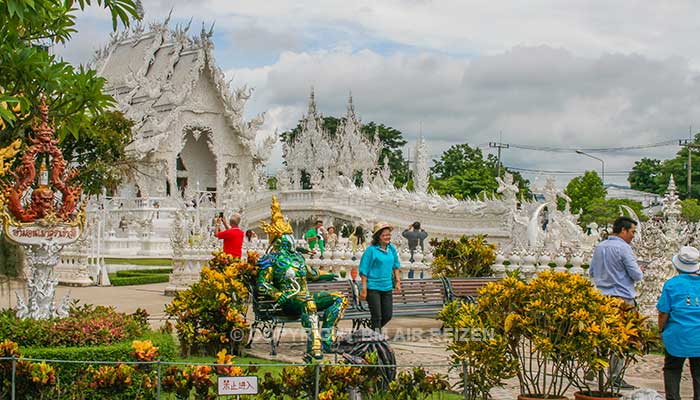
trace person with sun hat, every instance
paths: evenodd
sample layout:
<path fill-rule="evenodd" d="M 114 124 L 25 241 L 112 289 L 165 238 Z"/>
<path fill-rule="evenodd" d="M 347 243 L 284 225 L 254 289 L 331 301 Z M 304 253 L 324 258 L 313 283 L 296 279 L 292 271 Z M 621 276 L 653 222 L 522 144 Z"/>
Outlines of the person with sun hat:
<path fill-rule="evenodd" d="M 378 332 L 391 320 L 393 313 L 393 289 L 400 292 L 401 286 L 399 270 L 400 266 L 397 249 L 391 242 L 391 234 L 393 227 L 385 222 L 379 222 L 374 225 L 371 245 L 363 253 L 359 266 L 359 272 L 362 282 L 362 286 L 359 299 L 367 301 L 371 316 L 372 328 Z"/>
<path fill-rule="evenodd" d="M 700 331 L 700 276 L 698 272 L 700 268 L 700 251 L 694 247 L 684 245 L 672 259 L 672 263 L 679 274 L 666 281 L 656 306 L 659 313 L 658 318 L 658 326 L 661 333 L 665 349 L 664 370 L 664 383 L 667 400 L 680 400 L 680 384 L 683 366 L 685 359 L 689 358 L 693 387 L 693 400 L 700 400 L 700 341 L 697 336 Z"/>

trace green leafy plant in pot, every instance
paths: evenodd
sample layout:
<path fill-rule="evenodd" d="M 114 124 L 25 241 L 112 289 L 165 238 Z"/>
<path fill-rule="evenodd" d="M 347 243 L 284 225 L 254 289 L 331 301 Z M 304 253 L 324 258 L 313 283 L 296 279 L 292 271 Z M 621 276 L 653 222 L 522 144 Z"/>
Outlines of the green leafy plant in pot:
<path fill-rule="evenodd" d="M 618 354 L 625 363 L 624 368 L 635 360 L 634 356 L 642 354 L 648 330 L 642 318 L 621 306 L 619 302 L 603 295 L 587 280 L 579 275 L 545 271 L 527 284 L 514 277 L 508 277 L 496 283 L 492 283 L 481 289 L 478 301 L 478 313 L 487 325 L 495 328 L 495 334 L 506 338 L 508 345 L 506 350 L 519 364 L 517 375 L 520 385 L 521 399 L 565 399 L 564 395 L 573 386 L 584 392 L 586 387 L 581 384 L 589 371 L 601 371 L 608 366 L 609 355 Z"/>

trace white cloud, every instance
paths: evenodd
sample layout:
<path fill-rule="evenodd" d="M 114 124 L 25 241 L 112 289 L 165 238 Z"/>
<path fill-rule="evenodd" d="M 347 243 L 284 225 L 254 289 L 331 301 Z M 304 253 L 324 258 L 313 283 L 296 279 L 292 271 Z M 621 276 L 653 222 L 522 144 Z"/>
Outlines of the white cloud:
<path fill-rule="evenodd" d="M 172 7 L 174 21 L 216 22 L 216 58 L 237 85 L 245 83 L 256 88 L 248 108 L 249 115 L 268 110 L 265 131 L 284 130 L 293 127 L 304 112 L 310 85 L 315 86 L 320 109 L 326 114 L 342 115 L 350 89 L 362 120 L 382 122 L 402 130 L 408 139 L 414 139 L 421 121 L 433 155 L 456 143 L 482 144 L 496 139 L 502 130 L 505 142 L 562 147 L 611 147 L 653 142 L 686 136 L 688 124 L 699 125 L 698 76 L 700 57 L 696 50 L 700 10 L 693 1 L 643 2 L 638 0 L 606 1 L 548 1 L 507 2 L 448 0 L 319 1 L 303 1 L 145 0 L 146 21 L 163 20 Z M 83 62 L 94 49 L 106 42 L 111 24 L 105 12 L 93 8 L 77 21 L 79 33 L 66 49 L 56 49 L 70 61 Z M 503 152 L 506 164 L 538 169 L 577 170 L 600 167 L 596 161 L 585 157 L 510 149 Z M 672 156 L 678 148 L 669 148 L 602 155 L 608 171 L 630 169 L 635 159 L 650 155 L 661 158 Z"/>
<path fill-rule="evenodd" d="M 386 56 L 367 50 L 353 52 L 348 47 L 310 53 L 285 52 L 276 64 L 257 69 L 232 70 L 227 72 L 235 84 L 252 83 L 256 91 L 249 105 L 251 113 L 268 109 L 280 131 L 292 128 L 305 111 L 310 86 L 314 85 L 319 108 L 326 116 L 344 114 L 348 91 L 352 90 L 357 112 L 363 120 L 381 122 L 403 131 L 406 138 L 413 142 L 421 123 L 432 152 L 437 155 L 451 145 L 466 142 L 476 146 L 494 141 L 502 130 L 505 142 L 556 147 L 587 148 L 615 147 L 661 141 L 686 136 L 688 123 L 700 113 L 700 93 L 695 72 L 682 59 L 674 58 L 658 61 L 635 55 L 608 54 L 593 58 L 575 57 L 568 51 L 541 46 L 515 48 L 505 53 L 480 57 L 471 61 L 432 53 L 416 55 L 396 53 Z M 564 170 L 599 169 L 600 163 L 574 153 L 557 154 L 510 149 L 503 152 L 506 164 L 525 168 Z M 660 157 L 673 155 L 678 148 L 671 147 L 627 153 L 601 153 L 608 171 L 629 170 L 642 155 Z M 610 177 L 609 182 L 625 183 L 624 176 Z"/>

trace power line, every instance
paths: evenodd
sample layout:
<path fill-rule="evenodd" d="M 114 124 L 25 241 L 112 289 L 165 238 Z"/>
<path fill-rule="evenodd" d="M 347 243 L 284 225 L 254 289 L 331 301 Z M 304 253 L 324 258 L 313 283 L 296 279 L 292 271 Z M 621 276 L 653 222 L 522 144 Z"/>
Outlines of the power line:
<path fill-rule="evenodd" d="M 626 151 L 651 148 L 678 145 L 679 139 L 675 139 L 673 140 L 668 140 L 660 142 L 630 146 L 613 147 L 605 148 L 570 148 L 546 146 L 541 146 L 518 144 L 509 144 L 510 147 L 525 150 L 566 153 L 579 151 L 592 152 L 607 152 Z M 490 143 L 481 145 L 478 147 L 496 147 Z"/>
<path fill-rule="evenodd" d="M 524 172 L 548 174 L 571 175 L 581 175 L 588 171 L 559 170 L 552 170 L 532 169 L 515 167 L 509 166 L 504 167 L 513 171 Z M 606 171 L 606 175 L 625 176 L 627 175 L 632 171 Z"/>

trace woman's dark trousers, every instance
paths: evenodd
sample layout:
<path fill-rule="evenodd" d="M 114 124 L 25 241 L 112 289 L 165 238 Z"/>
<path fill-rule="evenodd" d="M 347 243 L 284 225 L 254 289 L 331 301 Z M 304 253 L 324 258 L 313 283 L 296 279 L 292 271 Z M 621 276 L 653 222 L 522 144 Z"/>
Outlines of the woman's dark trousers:
<path fill-rule="evenodd" d="M 676 357 L 667 353 L 665 355 L 663 373 L 664 371 L 664 383 L 666 398 L 668 400 L 681 400 L 680 393 L 680 386 L 682 371 L 686 358 L 684 357 Z M 693 391 L 693 400 L 700 400 L 700 357 L 689 358 Z"/>
<path fill-rule="evenodd" d="M 391 320 L 393 311 L 393 304 L 392 291 L 382 291 L 367 289 L 367 301 L 371 316 L 372 328 L 379 333 L 383 327 Z"/>

